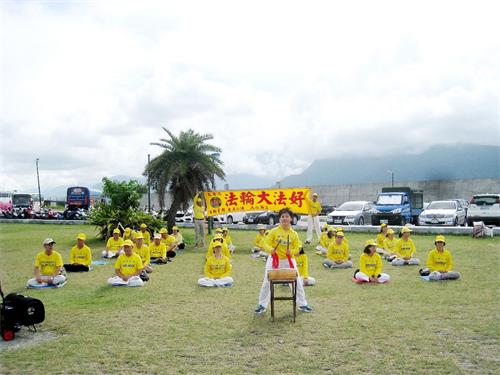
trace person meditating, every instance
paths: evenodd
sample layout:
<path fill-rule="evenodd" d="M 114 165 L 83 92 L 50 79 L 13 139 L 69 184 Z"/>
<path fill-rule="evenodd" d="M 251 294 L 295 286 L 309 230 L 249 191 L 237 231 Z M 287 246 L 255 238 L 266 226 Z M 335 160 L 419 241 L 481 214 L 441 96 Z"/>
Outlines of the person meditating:
<path fill-rule="evenodd" d="M 233 283 L 233 279 L 231 276 L 231 266 L 229 258 L 222 253 L 222 243 L 217 243 L 213 248 L 213 254 L 207 258 L 204 269 L 204 277 L 198 280 L 198 285 L 205 287 L 230 287 Z"/>
<path fill-rule="evenodd" d="M 144 284 L 143 280 L 139 276 L 143 269 L 143 264 L 140 256 L 134 252 L 133 246 L 134 246 L 131 240 L 125 240 L 123 245 L 124 253 L 119 256 L 115 264 L 115 276 L 108 279 L 108 284 L 115 286 L 128 286 L 132 287 L 143 286 Z"/>

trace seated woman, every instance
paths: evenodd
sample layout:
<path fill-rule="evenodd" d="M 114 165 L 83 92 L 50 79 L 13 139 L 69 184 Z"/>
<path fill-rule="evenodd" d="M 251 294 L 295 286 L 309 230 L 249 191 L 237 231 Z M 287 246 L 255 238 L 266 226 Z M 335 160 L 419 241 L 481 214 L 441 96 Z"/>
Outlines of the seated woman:
<path fill-rule="evenodd" d="M 415 265 L 419 265 L 419 259 L 413 257 L 416 251 L 416 248 L 413 241 L 410 238 L 411 233 L 412 231 L 406 226 L 401 229 L 401 237 L 397 243 L 395 248 L 396 256 L 391 262 L 392 266 Z"/>
<path fill-rule="evenodd" d="M 327 233 L 329 227 L 327 223 L 324 223 L 321 227 L 321 234 L 319 240 L 319 245 L 316 246 L 317 255 L 327 254 L 326 253 L 328 246 L 324 246 L 326 245 L 325 241 L 327 237 Z"/>
<path fill-rule="evenodd" d="M 383 247 L 383 255 L 382 253 L 383 258 L 389 260 L 387 261 L 391 261 L 394 260 L 397 256 L 396 251 L 396 247 L 399 240 L 395 238 L 395 233 L 393 229 L 388 229 L 387 232 Z"/>
<path fill-rule="evenodd" d="M 92 253 L 90 248 L 85 244 L 86 236 L 83 232 L 77 235 L 77 244 L 71 248 L 70 253 L 70 257 L 69 264 L 64 264 L 64 267 L 67 272 L 88 272 L 90 268 L 92 261 Z"/>
<path fill-rule="evenodd" d="M 264 246 L 264 242 L 266 237 L 266 228 L 263 224 L 259 224 L 257 225 L 258 233 L 253 242 L 252 253 L 252 257 L 257 258 L 262 257 L 267 259 L 269 255 L 265 250 Z"/>
<path fill-rule="evenodd" d="M 153 239 L 153 243 L 149 246 L 150 254 L 150 259 L 151 263 L 158 264 L 166 264 L 167 262 L 167 249 L 164 243 L 161 242 L 161 236 L 159 233 L 155 233 Z"/>
<path fill-rule="evenodd" d="M 327 225 L 327 229 L 326 232 L 321 234 L 320 239 L 320 243 L 317 247 L 316 249 L 319 250 L 315 253 L 318 255 L 326 256 L 329 245 L 335 241 L 335 237 L 336 231 L 333 227 L 328 227 Z"/>
<path fill-rule="evenodd" d="M 362 282 L 384 283 L 390 280 L 390 276 L 386 273 L 382 273 L 382 261 L 380 255 L 376 252 L 377 244 L 374 240 L 367 240 L 362 254 L 360 257 L 360 269 L 355 271 L 354 276 L 355 279 Z"/>
<path fill-rule="evenodd" d="M 140 275 L 143 269 L 142 261 L 139 255 L 134 252 L 133 247 L 133 242 L 130 240 L 125 240 L 123 245 L 124 253 L 119 256 L 115 264 L 115 276 L 108 279 L 108 284 L 115 286 L 121 286 L 123 285 L 132 287 L 143 286 L 144 284 L 139 275 Z"/>
<path fill-rule="evenodd" d="M 141 233 L 140 232 L 135 234 L 135 244 L 133 248 L 133 251 L 140 256 L 141 260 L 143 264 L 143 268 L 145 272 L 150 273 L 153 271 L 151 266 L 150 263 L 150 250 L 148 246 L 143 243 L 143 238 Z"/>
<path fill-rule="evenodd" d="M 441 235 L 437 235 L 435 241 L 435 248 L 429 252 L 427 263 L 427 268 L 420 271 L 421 275 L 429 274 L 429 279 L 434 281 L 441 280 L 451 280 L 460 278 L 460 273 L 452 270 L 453 266 L 452 257 L 450 251 L 445 248 L 445 237 Z"/>
<path fill-rule="evenodd" d="M 352 267 L 352 263 L 349 259 L 349 247 L 346 242 L 344 242 L 344 232 L 337 232 L 335 236 L 335 240 L 329 245 L 327 255 L 326 254 L 327 259 L 323 263 L 324 267 L 329 268 L 348 268 Z"/>
<path fill-rule="evenodd" d="M 299 271 L 299 276 L 302 280 L 304 286 L 314 286 L 316 281 L 315 278 L 309 276 L 308 265 L 308 257 L 305 253 L 303 247 L 301 247 L 299 252 L 297 256 L 295 256 L 295 260 L 297 265 L 298 273 Z"/>
<path fill-rule="evenodd" d="M 222 244 L 217 242 L 213 248 L 213 253 L 206 261 L 204 269 L 204 277 L 198 280 L 198 285 L 206 287 L 230 287 L 233 283 L 233 279 L 231 276 L 231 265 L 228 257 L 222 254 Z"/>
<path fill-rule="evenodd" d="M 123 237 L 122 237 L 124 241 L 127 240 L 131 240 L 132 238 L 131 239 L 132 235 L 132 231 L 131 228 L 127 227 L 127 229 L 126 227 L 123 233 Z"/>
<path fill-rule="evenodd" d="M 213 250 L 215 246 L 220 245 L 221 245 L 222 249 L 222 254 L 227 257 L 231 260 L 232 256 L 230 251 L 221 234 L 216 234 L 212 239 L 210 243 L 209 244 L 206 255 L 206 259 L 207 259 L 213 255 Z"/>
<path fill-rule="evenodd" d="M 102 253 L 102 257 L 105 258 L 110 258 L 117 257 L 122 249 L 123 243 L 125 239 L 121 237 L 120 236 L 120 231 L 117 227 L 113 231 L 113 236 L 108 239 L 106 244 L 106 248 Z M 126 228 L 129 229 L 129 237 L 130 235 L 130 228 Z"/>
<path fill-rule="evenodd" d="M 165 228 L 161 228 L 160 231 L 161 239 L 161 243 L 165 245 L 166 249 L 167 260 L 169 261 L 176 256 L 177 243 L 176 239 L 173 235 L 169 235 L 167 229 Z"/>
<path fill-rule="evenodd" d="M 384 251 L 384 241 L 386 238 L 388 227 L 386 223 L 382 223 L 380 226 L 380 230 L 378 234 L 376 239 L 377 245 L 377 253 L 381 254 L 382 256 L 385 252 Z"/>
<path fill-rule="evenodd" d="M 52 286 L 56 286 L 64 284 L 66 280 L 65 276 L 61 274 L 63 263 L 60 253 L 54 250 L 54 245 L 56 242 L 51 238 L 46 238 L 43 242 L 44 250 L 38 253 L 35 259 L 34 266 L 34 273 L 35 277 L 27 281 L 27 287 L 32 288 L 43 287 L 51 285 Z"/>
<path fill-rule="evenodd" d="M 178 226 L 173 226 L 172 229 L 172 236 L 175 238 L 177 246 L 178 249 L 183 250 L 185 247 L 185 245 L 182 234 L 180 232 Z"/>
<path fill-rule="evenodd" d="M 232 254 L 234 253 L 235 249 L 231 236 L 229 234 L 228 228 L 224 227 L 223 229 L 222 227 L 222 234 L 224 241 Z"/>
<path fill-rule="evenodd" d="M 282 208 L 278 214 L 280 225 L 270 230 L 264 242 L 265 250 L 272 255 L 267 258 L 265 268 L 264 277 L 259 295 L 259 301 L 255 311 L 256 314 L 261 314 L 265 312 L 270 300 L 270 283 L 268 277 L 268 271 L 275 269 L 297 269 L 297 265 L 293 257 L 299 252 L 300 242 L 297 232 L 293 230 L 292 225 L 293 212 L 288 208 Z M 297 292 L 296 297 L 299 310 L 308 313 L 314 311 L 307 303 L 302 279 L 298 276 L 297 281 Z"/>

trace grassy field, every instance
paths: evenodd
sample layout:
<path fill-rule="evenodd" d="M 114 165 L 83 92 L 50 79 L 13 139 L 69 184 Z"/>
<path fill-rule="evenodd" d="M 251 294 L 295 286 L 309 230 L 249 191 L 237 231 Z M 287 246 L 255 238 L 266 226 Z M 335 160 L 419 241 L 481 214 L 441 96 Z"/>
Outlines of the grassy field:
<path fill-rule="evenodd" d="M 195 250 L 190 246 L 170 264 L 156 267 L 150 281 L 142 288 L 114 288 L 106 285 L 107 278 L 113 274 L 113 263 L 96 267 L 89 274 L 71 274 L 65 287 L 53 290 L 25 290 L 24 285 L 32 273 L 32 263 L 43 239 L 49 235 L 57 241 L 56 247 L 66 261 L 77 232 L 81 231 L 94 238 L 94 229 L 89 226 L 0 224 L 0 276 L 5 292 L 18 291 L 42 299 L 48 315 L 38 331 L 54 333 L 56 339 L 43 344 L 0 351 L 0 373 L 5 374 L 154 374 L 158 373 L 187 374 L 355 374 L 362 373 L 385 374 L 416 373 L 451 374 L 499 374 L 499 303 L 500 239 L 474 240 L 468 237 L 447 236 L 447 246 L 454 254 L 455 269 L 462 273 L 462 280 L 445 282 L 423 282 L 418 276 L 418 267 L 394 267 L 384 262 L 384 272 L 391 274 L 392 282 L 386 285 L 357 285 L 351 281 L 353 270 L 326 270 L 321 265 L 322 258 L 314 254 L 311 246 L 305 247 L 310 259 L 310 274 L 317 279 L 317 286 L 306 288 L 308 302 L 315 309 L 313 314 L 298 313 L 297 323 L 291 323 L 291 309 L 288 302 L 277 302 L 277 319 L 273 324 L 267 311 L 262 317 L 253 314 L 263 276 L 264 261 L 252 259 L 248 253 L 254 232 L 233 231 L 232 236 L 237 248 L 233 263 L 234 287 L 225 289 L 202 289 L 195 282 L 201 276 L 205 251 Z M 348 234 L 353 260 L 356 268 L 363 243 L 371 234 Z M 417 244 L 417 255 L 423 261 L 435 238 L 421 235 L 412 237 Z M 97 259 L 104 242 L 92 238 L 88 243 Z M 192 244 L 192 230 L 184 230 L 185 239 Z M 298 232 L 303 240 L 306 233 Z"/>

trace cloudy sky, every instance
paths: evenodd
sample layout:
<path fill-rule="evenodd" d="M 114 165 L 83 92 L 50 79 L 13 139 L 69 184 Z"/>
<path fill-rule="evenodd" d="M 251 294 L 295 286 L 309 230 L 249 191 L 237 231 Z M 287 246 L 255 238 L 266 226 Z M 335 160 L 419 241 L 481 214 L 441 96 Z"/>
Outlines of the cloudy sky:
<path fill-rule="evenodd" d="M 46 187 L 99 181 L 103 175 L 141 175 L 149 153 L 155 157 L 160 149 L 149 144 L 164 136 L 162 125 L 175 132 L 190 128 L 213 135 L 221 148 L 227 174 L 246 173 L 275 178 L 302 171 L 315 159 L 351 155 L 422 151 L 432 144 L 462 142 L 500 145 L 500 26 L 498 1 L 323 1 L 176 1 L 24 1 L 0 2 L 0 189 L 25 189 L 36 186 L 35 159 L 40 158 L 41 184 Z"/>

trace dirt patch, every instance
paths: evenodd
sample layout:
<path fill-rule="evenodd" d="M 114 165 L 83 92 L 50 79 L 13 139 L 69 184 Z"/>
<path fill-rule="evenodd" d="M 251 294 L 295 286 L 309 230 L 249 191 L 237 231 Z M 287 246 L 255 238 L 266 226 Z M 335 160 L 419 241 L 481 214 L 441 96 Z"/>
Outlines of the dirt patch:
<path fill-rule="evenodd" d="M 16 333 L 15 339 L 10 341 L 3 341 L 0 337 L 0 351 L 13 350 L 37 345 L 46 342 L 51 341 L 56 339 L 57 337 L 54 333 L 50 332 L 34 332 L 24 328 L 17 332 Z"/>

